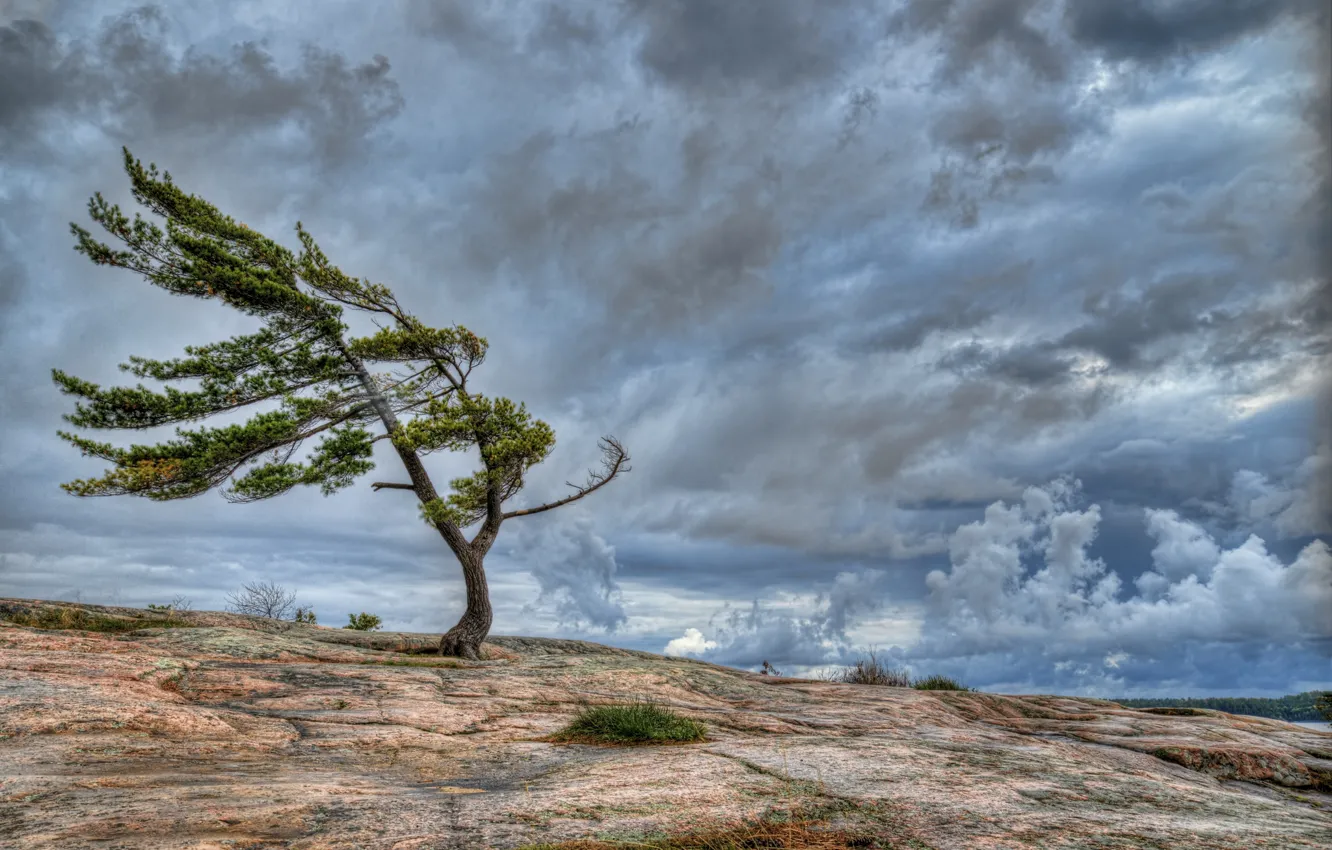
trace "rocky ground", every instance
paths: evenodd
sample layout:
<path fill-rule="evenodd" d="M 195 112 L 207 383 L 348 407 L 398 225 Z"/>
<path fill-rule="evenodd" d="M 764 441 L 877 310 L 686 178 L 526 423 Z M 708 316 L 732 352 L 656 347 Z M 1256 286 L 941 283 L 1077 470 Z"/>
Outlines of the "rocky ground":
<path fill-rule="evenodd" d="M 852 829 L 888 848 L 1332 848 L 1332 735 L 1283 723 L 1208 712 L 1153 714 L 1091 699 L 923 691 L 766 677 L 704 663 L 569 641 L 492 637 L 486 663 L 462 663 L 421 654 L 438 635 L 363 633 L 205 612 L 176 614 L 174 623 L 137 609 L 0 599 L 0 846 L 19 848 L 506 848 L 585 837 L 640 842 L 658 832 L 812 812 L 829 827 Z M 649 697 L 707 724 L 710 740 L 698 744 L 629 748 L 550 744 L 537 740 L 565 725 L 581 705 Z M 131 632 L 52 629 L 51 625 L 105 625 L 110 620 Z"/>

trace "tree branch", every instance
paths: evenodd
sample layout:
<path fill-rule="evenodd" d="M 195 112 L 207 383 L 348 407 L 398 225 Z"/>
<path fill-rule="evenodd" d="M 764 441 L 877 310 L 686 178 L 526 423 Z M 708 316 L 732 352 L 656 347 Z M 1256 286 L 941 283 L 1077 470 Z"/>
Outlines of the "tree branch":
<path fill-rule="evenodd" d="M 535 514 L 554 509 L 578 500 L 600 488 L 620 474 L 631 471 L 628 463 L 630 459 L 622 445 L 612 437 L 608 436 L 598 442 L 603 454 L 603 471 L 589 473 L 588 482 L 573 494 L 563 499 L 532 508 L 513 511 L 502 514 L 502 519 L 506 519 Z"/>
<path fill-rule="evenodd" d="M 411 484 L 384 482 L 375 482 L 371 485 L 373 490 L 377 492 L 381 489 L 392 489 L 415 490 L 415 485 Z"/>

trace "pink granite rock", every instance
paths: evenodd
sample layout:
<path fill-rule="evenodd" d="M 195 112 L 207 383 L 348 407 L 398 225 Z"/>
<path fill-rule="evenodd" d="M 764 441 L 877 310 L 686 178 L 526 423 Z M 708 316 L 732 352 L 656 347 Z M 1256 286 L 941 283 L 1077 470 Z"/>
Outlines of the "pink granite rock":
<path fill-rule="evenodd" d="M 806 806 L 829 812 L 829 822 L 879 837 L 880 846 L 927 848 L 1332 848 L 1332 735 L 1279 722 L 1208 712 L 1192 715 L 1155 714 L 1088 699 L 923 691 L 766 677 L 704 663 L 571 641 L 492 637 L 485 662 L 465 663 L 414 653 L 435 646 L 439 636 L 356 632 L 208 612 L 175 614 L 181 627 L 99 632 L 36 628 L 8 622 L 63 608 L 123 621 L 126 629 L 163 623 L 145 610 L 0 599 L 0 846 L 19 848 L 505 848 L 581 837 L 628 838 L 682 825 L 723 824 Z M 568 722 L 581 705 L 648 697 L 707 724 L 710 738 L 698 744 L 629 748 L 550 744 L 539 740 Z"/>

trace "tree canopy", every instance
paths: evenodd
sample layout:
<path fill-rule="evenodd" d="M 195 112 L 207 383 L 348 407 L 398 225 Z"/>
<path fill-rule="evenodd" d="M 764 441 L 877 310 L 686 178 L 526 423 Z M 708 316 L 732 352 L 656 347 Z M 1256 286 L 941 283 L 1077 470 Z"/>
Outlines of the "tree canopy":
<path fill-rule="evenodd" d="M 407 489 L 417 494 L 421 517 L 439 531 L 464 567 L 471 611 L 477 595 L 469 560 L 477 572 L 504 519 L 544 512 L 584 497 L 629 469 L 627 452 L 612 436 L 602 439 L 603 466 L 569 496 L 541 506 L 504 512 L 503 505 L 523 488 L 527 472 L 551 453 L 556 441 L 551 427 L 508 398 L 482 396 L 467 381 L 486 356 L 488 341 L 460 325 L 435 329 L 405 310 L 388 286 L 350 277 L 333 265 L 300 222 L 295 226 L 302 250 L 294 252 L 221 212 L 205 200 L 182 191 L 152 163 L 146 168 L 125 149 L 124 160 L 134 200 L 165 220 L 165 230 L 136 212 L 132 220 L 97 192 L 88 203 L 89 216 L 124 247 L 114 248 L 75 223 L 76 249 L 97 264 L 129 269 L 173 295 L 221 302 L 263 321 L 259 331 L 185 349 L 182 357 L 159 361 L 132 355 L 120 370 L 163 383 L 193 381 L 191 388 L 103 387 L 55 369 L 52 376 L 62 391 L 80 399 L 65 421 L 87 429 L 142 429 L 195 421 L 268 402 L 276 408 L 256 412 L 241 424 L 176 429 L 176 439 L 122 448 L 62 430 L 57 433 L 84 453 L 112 464 L 103 476 L 64 483 L 64 490 L 79 496 L 133 495 L 156 500 L 185 499 L 218 487 L 231 502 L 250 502 L 272 498 L 299 486 L 317 486 L 325 496 L 338 492 L 374 468 L 374 444 L 388 439 L 403 463 L 411 483 L 375 482 L 373 489 Z M 449 493 L 440 497 L 420 458 L 438 450 L 467 450 L 477 448 L 481 466 L 470 475 L 451 480 Z M 371 336 L 349 338 L 343 316 L 347 309 L 371 315 L 380 329 Z M 304 459 L 295 459 L 303 444 L 318 439 Z M 481 523 L 470 541 L 461 530 Z"/>

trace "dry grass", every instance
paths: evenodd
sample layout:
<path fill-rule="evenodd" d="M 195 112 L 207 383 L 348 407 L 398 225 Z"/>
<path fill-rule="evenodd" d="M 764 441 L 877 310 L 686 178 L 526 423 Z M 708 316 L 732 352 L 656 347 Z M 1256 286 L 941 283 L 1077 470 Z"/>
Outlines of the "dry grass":
<path fill-rule="evenodd" d="M 909 673 L 904 670 L 890 668 L 885 661 L 878 657 L 876 651 L 871 650 L 851 666 L 831 674 L 825 678 L 830 681 L 846 684 L 862 684 L 895 687 L 911 687 L 911 679 Z"/>
<path fill-rule="evenodd" d="M 607 841 L 592 839 L 580 839 L 554 844 L 531 845 L 520 850 L 626 850 L 630 848 L 648 848 L 652 850 L 846 850 L 850 848 L 889 848 L 894 846 L 862 833 L 822 828 L 822 822 L 809 820 L 781 823 L 768 821 L 747 823 L 742 825 L 676 833 L 661 838 L 629 841 Z"/>

